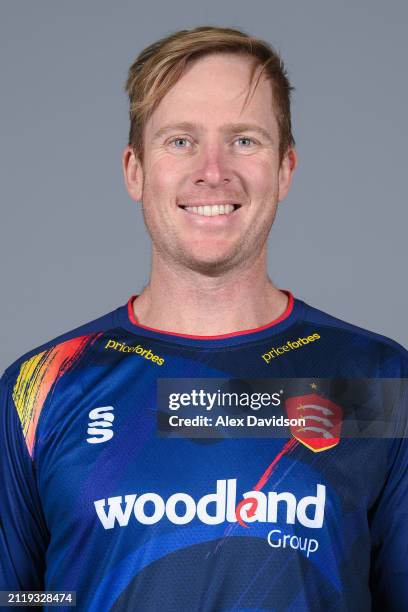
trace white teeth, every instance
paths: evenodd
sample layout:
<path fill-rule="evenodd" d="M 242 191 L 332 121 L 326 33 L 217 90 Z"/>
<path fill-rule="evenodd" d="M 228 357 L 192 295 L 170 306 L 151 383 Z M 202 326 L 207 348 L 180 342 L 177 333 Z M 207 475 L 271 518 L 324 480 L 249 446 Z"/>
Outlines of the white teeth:
<path fill-rule="evenodd" d="M 230 214 L 234 210 L 234 206 L 228 204 L 226 205 L 211 205 L 197 206 L 184 206 L 184 209 L 188 212 L 198 214 L 204 216 L 216 216 L 226 214 Z"/>

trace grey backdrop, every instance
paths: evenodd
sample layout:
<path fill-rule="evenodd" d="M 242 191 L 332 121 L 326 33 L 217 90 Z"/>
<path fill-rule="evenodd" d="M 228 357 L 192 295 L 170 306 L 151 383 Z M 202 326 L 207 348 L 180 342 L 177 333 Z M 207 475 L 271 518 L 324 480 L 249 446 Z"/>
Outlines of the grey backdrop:
<path fill-rule="evenodd" d="M 108 1 L 2 0 L 0 11 L 1 122 L 0 157 L 1 179 L 1 323 L 0 370 L 28 350 L 125 302 L 131 293 L 139 292 L 148 279 L 150 246 L 139 207 L 128 198 L 122 181 L 120 159 L 128 128 L 127 106 L 123 86 L 129 64 L 144 46 L 174 30 L 206 24 L 238 27 L 273 43 L 283 55 L 295 88 L 293 118 L 300 163 L 290 197 L 281 205 L 270 239 L 270 274 L 279 287 L 289 288 L 300 298 L 335 315 L 408 344 L 407 314 L 408 294 L 406 283 L 407 185 L 407 4 L 396 0 L 324 1 L 209 1 Z"/>

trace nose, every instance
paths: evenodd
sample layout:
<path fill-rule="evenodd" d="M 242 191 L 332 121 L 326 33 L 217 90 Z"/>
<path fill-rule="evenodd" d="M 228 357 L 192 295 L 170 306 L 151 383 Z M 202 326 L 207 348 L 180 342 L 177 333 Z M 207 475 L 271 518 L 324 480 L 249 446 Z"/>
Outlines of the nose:
<path fill-rule="evenodd" d="M 217 187 L 220 185 L 230 183 L 232 179 L 232 170 L 226 153 L 220 145 L 213 144 L 202 148 L 196 159 L 196 168 L 193 173 L 192 179 L 195 185 L 206 185 L 210 187 Z"/>

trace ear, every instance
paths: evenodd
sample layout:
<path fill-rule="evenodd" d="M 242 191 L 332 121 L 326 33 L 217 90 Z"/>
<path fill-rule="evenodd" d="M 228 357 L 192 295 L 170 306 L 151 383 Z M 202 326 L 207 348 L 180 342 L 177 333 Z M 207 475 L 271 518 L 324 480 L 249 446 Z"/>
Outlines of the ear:
<path fill-rule="evenodd" d="M 131 198 L 136 201 L 141 201 L 143 190 L 143 170 L 142 165 L 139 159 L 135 154 L 133 150 L 130 146 L 127 146 L 123 152 L 122 161 L 122 165 L 125 184 L 128 192 Z"/>
<path fill-rule="evenodd" d="M 282 201 L 287 195 L 289 191 L 292 181 L 293 174 L 297 166 L 297 154 L 295 148 L 289 148 L 285 154 L 281 163 L 279 171 L 279 184 L 278 201 Z"/>

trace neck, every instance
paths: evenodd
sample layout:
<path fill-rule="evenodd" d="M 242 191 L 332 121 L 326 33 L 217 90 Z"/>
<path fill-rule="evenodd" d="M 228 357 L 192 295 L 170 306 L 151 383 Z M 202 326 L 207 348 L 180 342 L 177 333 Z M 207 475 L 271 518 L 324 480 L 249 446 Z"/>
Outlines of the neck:
<path fill-rule="evenodd" d="M 160 330 L 193 335 L 218 335 L 256 328 L 268 324 L 280 316 L 287 307 L 288 297 L 274 285 L 266 271 L 266 251 L 262 258 L 248 266 L 243 265 L 239 268 L 235 268 L 219 276 L 209 276 L 196 271 L 168 264 L 157 253 L 153 253 L 152 272 L 149 283 L 134 302 L 134 314 L 138 323 Z"/>

